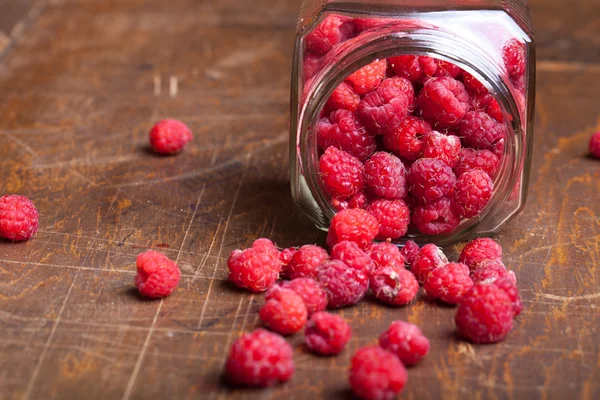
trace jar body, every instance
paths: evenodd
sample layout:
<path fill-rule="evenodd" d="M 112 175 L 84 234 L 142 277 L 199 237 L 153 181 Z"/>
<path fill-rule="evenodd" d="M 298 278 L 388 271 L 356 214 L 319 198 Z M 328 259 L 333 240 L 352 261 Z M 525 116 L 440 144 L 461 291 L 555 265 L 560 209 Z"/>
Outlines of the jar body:
<path fill-rule="evenodd" d="M 454 214 L 449 226 L 444 226 L 444 216 L 430 218 L 441 229 L 412 228 L 391 240 L 398 243 L 411 239 L 421 242 L 450 243 L 470 237 L 495 233 L 523 208 L 527 191 L 531 154 L 535 76 L 535 49 L 528 10 L 521 0 L 508 1 L 490 0 L 468 1 L 414 0 L 344 1 L 306 1 L 301 12 L 296 40 L 292 81 L 290 147 L 291 183 L 294 200 L 319 228 L 326 229 L 335 212 L 346 207 L 368 207 L 355 199 L 353 191 L 340 196 L 325 183 L 319 162 L 328 145 L 350 152 L 365 165 L 373 152 L 387 152 L 400 159 L 409 176 L 413 164 L 433 153 L 424 152 L 427 132 L 419 132 L 411 138 L 418 148 L 412 153 L 393 144 L 391 137 L 398 137 L 399 126 L 406 118 L 421 120 L 443 136 L 454 136 L 461 140 L 461 159 L 493 152 L 497 159 L 493 174 L 493 191 L 483 208 L 475 214 L 457 212 L 455 187 L 442 194 Z M 371 114 L 366 104 L 378 99 L 385 103 L 384 81 L 410 80 L 413 96 L 405 114 L 393 115 L 399 109 L 383 103 L 383 114 L 400 122 L 389 126 L 377 119 L 381 114 Z M 462 111 L 449 120 L 438 111 L 428 109 L 428 100 L 439 83 L 455 85 L 460 92 L 450 103 L 460 99 Z M 418 191 L 409 182 L 404 194 L 389 199 L 407 204 L 414 219 L 436 211 L 438 196 L 416 201 Z M 496 129 L 504 132 L 486 143 L 465 134 L 470 120 L 482 115 L 493 129 L 486 130 L 487 125 L 476 127 L 482 136 Z M 368 202 L 378 199 L 378 192 L 367 184 L 360 187 Z M 324 143 L 321 129 L 323 124 L 333 128 L 337 137 Z M 349 105 L 339 98 L 341 85 L 349 89 Z M 461 173 L 452 161 L 449 165 L 458 181 Z M 378 68 L 382 76 L 373 78 L 373 70 Z M 357 128 L 363 136 L 356 140 Z M 480 168 L 471 161 L 470 168 Z M 440 103 L 441 109 L 449 105 Z"/>

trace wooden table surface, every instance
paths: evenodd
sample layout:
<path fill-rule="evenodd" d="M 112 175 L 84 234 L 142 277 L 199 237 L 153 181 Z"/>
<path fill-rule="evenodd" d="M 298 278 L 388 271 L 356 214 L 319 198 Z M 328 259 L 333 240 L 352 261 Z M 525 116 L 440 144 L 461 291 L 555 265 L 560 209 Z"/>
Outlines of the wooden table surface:
<path fill-rule="evenodd" d="M 404 398 L 600 399 L 600 163 L 586 157 L 588 136 L 600 128 L 600 1 L 530 0 L 537 32 L 539 58 L 534 159 L 527 207 L 499 236 L 508 266 L 517 272 L 525 309 L 508 339 L 498 345 L 474 346 L 457 339 L 453 332 L 453 310 L 421 301 L 407 308 L 391 309 L 367 301 L 339 312 L 353 324 L 354 336 L 347 350 L 337 358 L 317 358 L 302 351 L 300 334 L 293 338 L 297 374 L 289 384 L 265 390 L 233 390 L 222 383 L 220 375 L 228 347 L 242 333 L 260 325 L 257 313 L 263 297 L 234 290 L 226 281 L 228 253 L 260 236 L 272 237 L 281 247 L 324 240 L 292 203 L 288 186 L 288 95 L 294 27 L 300 1 L 257 0 L 0 0 L 0 194 L 15 192 L 33 198 L 41 214 L 39 232 L 26 243 L 0 242 L 0 399 L 298 398 L 347 398 L 346 370 L 352 351 L 372 341 L 394 318 L 417 322 L 433 344 L 429 357 L 410 372 Z M 183 278 L 176 293 L 163 301 L 140 301 L 132 288 L 136 254 L 152 246 L 166 253 L 182 267 Z M 179 157 L 159 158 L 146 151 L 147 132 L 153 121 L 168 117 L 183 119 L 197 135 L 192 145 Z"/>

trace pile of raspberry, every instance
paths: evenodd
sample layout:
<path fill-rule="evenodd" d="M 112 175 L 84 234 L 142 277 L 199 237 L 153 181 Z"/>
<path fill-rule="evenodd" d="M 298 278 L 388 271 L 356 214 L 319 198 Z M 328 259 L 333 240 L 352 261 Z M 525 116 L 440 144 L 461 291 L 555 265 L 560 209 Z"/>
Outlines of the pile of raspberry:
<path fill-rule="evenodd" d="M 226 374 L 233 384 L 264 386 L 287 381 L 292 377 L 294 368 L 292 349 L 284 337 L 304 331 L 304 350 L 320 356 L 333 356 L 342 352 L 352 337 L 350 325 L 334 310 L 356 304 L 368 296 L 390 306 L 405 306 L 415 302 L 421 284 L 427 297 L 447 305 L 456 305 L 455 324 L 460 336 L 474 343 L 493 343 L 503 340 L 512 329 L 514 320 L 522 308 L 514 272 L 508 270 L 502 262 L 502 249 L 497 242 L 489 238 L 474 239 L 465 246 L 456 262 L 450 262 L 442 250 L 432 243 L 420 247 L 411 240 L 401 249 L 389 242 L 375 242 L 381 228 L 376 217 L 361 208 L 350 208 L 337 213 L 331 223 L 327 239 L 329 250 L 312 244 L 280 250 L 270 239 L 260 238 L 245 250 L 234 250 L 228 259 L 229 279 L 238 287 L 254 293 L 266 292 L 259 314 L 264 327 L 244 335 L 233 344 L 226 366 Z M 349 383 L 355 394 L 362 399 L 392 398 L 404 388 L 408 377 L 405 367 L 415 365 L 429 352 L 429 342 L 417 326 L 404 321 L 394 321 L 388 330 L 379 336 L 379 345 L 360 348 L 352 358 L 349 373 Z"/>
<path fill-rule="evenodd" d="M 500 106 L 484 85 L 469 73 L 446 61 L 425 56 L 404 55 L 385 59 L 378 59 L 351 74 L 333 92 L 321 112 L 321 118 L 315 126 L 317 141 L 320 152 L 319 169 L 322 185 L 336 211 L 351 208 L 362 208 L 373 214 L 380 224 L 378 240 L 397 239 L 405 235 L 411 228 L 425 235 L 438 235 L 452 232 L 462 220 L 476 217 L 483 212 L 494 192 L 494 183 L 503 154 L 507 128 Z M 340 44 L 385 21 L 369 21 L 332 15 L 305 38 L 305 78 L 310 85 L 310 76 L 319 70 L 306 68 L 317 59 L 325 60 Z M 507 42 L 502 49 L 507 74 L 520 93 L 524 92 L 525 57 L 523 44 L 514 39 Z"/>

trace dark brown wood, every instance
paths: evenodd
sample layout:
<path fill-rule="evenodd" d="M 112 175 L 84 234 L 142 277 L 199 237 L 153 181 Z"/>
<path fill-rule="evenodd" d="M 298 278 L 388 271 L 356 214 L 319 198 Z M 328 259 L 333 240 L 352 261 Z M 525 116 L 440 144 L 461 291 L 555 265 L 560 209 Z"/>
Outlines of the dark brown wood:
<path fill-rule="evenodd" d="M 421 301 L 405 309 L 386 308 L 367 302 L 339 312 L 353 324 L 354 336 L 348 348 L 339 358 L 317 358 L 303 352 L 300 337 L 293 337 L 297 374 L 291 383 L 267 390 L 234 390 L 221 383 L 220 375 L 228 347 L 240 334 L 259 325 L 257 313 L 262 297 L 239 292 L 226 283 L 226 256 L 235 248 L 246 246 L 259 236 L 272 237 L 281 247 L 324 240 L 293 204 L 289 193 L 287 140 L 289 79 L 295 20 L 300 1 L 88 0 L 20 1 L 0 0 L 0 32 L 12 43 L 0 60 L 0 193 L 16 192 L 33 198 L 41 214 L 39 233 L 27 243 L 0 242 L 0 399 L 103 398 L 338 398 L 347 396 L 346 371 L 351 352 L 368 343 L 394 319 L 405 319 L 419 324 L 432 343 L 431 355 L 410 373 L 406 399 L 485 398 L 600 399 L 600 279 L 599 272 L 600 246 L 600 163 L 585 157 L 589 135 L 600 128 L 600 59 L 598 37 L 598 1 L 531 0 L 539 47 L 536 132 L 532 178 L 527 207 L 498 237 L 505 250 L 505 261 L 518 275 L 525 308 L 508 340 L 493 346 L 475 346 L 456 339 L 453 330 L 453 310 Z M 159 248 L 179 263 L 184 275 L 177 293 L 163 301 L 140 301 L 132 290 L 136 254 L 149 247 Z M 155 157 L 146 150 L 146 134 L 152 122 L 166 116 L 186 121 L 197 135 L 188 150 L 176 157 Z M 27 22 L 14 39 L 11 33 L 22 20 Z"/>

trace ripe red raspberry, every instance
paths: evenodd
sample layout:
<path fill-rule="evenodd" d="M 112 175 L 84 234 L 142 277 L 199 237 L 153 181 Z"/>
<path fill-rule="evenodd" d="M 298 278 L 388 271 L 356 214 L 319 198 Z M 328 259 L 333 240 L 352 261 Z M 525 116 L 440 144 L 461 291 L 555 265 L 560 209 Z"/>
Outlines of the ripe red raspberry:
<path fill-rule="evenodd" d="M 495 177 L 500 161 L 490 150 L 479 150 L 468 148 L 461 149 L 460 158 L 457 165 L 453 169 L 457 177 L 457 178 L 466 172 L 475 169 L 481 169 L 487 173 L 491 178 Z"/>
<path fill-rule="evenodd" d="M 432 203 L 415 207 L 412 216 L 412 221 L 419 231 L 424 234 L 431 235 L 436 235 L 448 233 L 454 230 L 460 223 L 460 219 L 453 209 L 452 202 L 449 198 L 444 197 Z"/>
<path fill-rule="evenodd" d="M 426 158 L 437 159 L 443 162 L 451 168 L 455 167 L 460 159 L 461 145 L 460 139 L 454 135 L 445 135 L 436 131 L 432 131 L 423 138 L 423 157 Z"/>
<path fill-rule="evenodd" d="M 325 261 L 329 259 L 329 256 L 326 250 L 316 245 L 304 245 L 297 250 L 289 262 L 287 270 L 289 278 L 292 279 L 307 277 L 312 278 L 316 278 L 320 265 Z"/>
<path fill-rule="evenodd" d="M 476 238 L 468 243 L 462 250 L 458 261 L 465 264 L 473 271 L 478 268 L 478 265 L 484 261 L 489 260 L 502 260 L 502 247 L 494 240 L 490 238 Z"/>
<path fill-rule="evenodd" d="M 356 111 L 360 102 L 360 96 L 355 92 L 353 87 L 349 84 L 343 81 L 332 93 L 326 104 L 329 109 L 333 111 L 340 109 L 348 110 L 354 112 Z"/>
<path fill-rule="evenodd" d="M 397 19 L 387 18 L 354 18 L 354 25 L 356 33 L 361 33 L 367 30 L 392 24 L 397 23 Z"/>
<path fill-rule="evenodd" d="M 405 56 L 390 57 L 388 60 L 396 75 L 409 79 L 413 84 L 424 79 L 424 78 L 433 76 L 437 69 L 437 65 L 434 58 L 425 56 L 403 55 Z"/>
<path fill-rule="evenodd" d="M 258 329 L 250 333 L 245 334 L 232 344 L 226 364 L 226 374 L 231 383 L 240 385 L 269 386 L 279 383 L 288 381 L 294 373 L 293 350 L 283 337 L 263 329 Z"/>
<path fill-rule="evenodd" d="M 367 271 L 351 268 L 339 260 L 331 260 L 323 263 L 319 271 L 317 279 L 328 295 L 328 308 L 338 308 L 358 303 L 365 295 L 369 287 L 369 281 Z"/>
<path fill-rule="evenodd" d="M 410 220 L 410 210 L 404 201 L 399 199 L 395 200 L 382 199 L 378 199 L 371 202 L 367 209 L 379 222 L 379 229 L 376 238 L 378 240 L 396 239 L 406 234 Z"/>
<path fill-rule="evenodd" d="M 321 157 L 319 165 L 321 178 L 326 190 L 331 196 L 344 199 L 352 197 L 361 191 L 364 185 L 364 166 L 357 158 L 346 152 L 330 146 Z"/>
<path fill-rule="evenodd" d="M 391 243 L 387 242 L 378 242 L 371 245 L 368 250 L 368 254 L 372 260 L 375 268 L 380 267 L 392 265 L 396 265 L 400 267 L 404 267 L 405 259 L 401 252 L 397 246 Z"/>
<path fill-rule="evenodd" d="M 281 287 L 292 290 L 298 294 L 303 300 L 309 315 L 315 312 L 325 310 L 328 302 L 327 294 L 318 282 L 312 278 L 297 278 L 290 281 L 285 281 L 281 283 Z"/>
<path fill-rule="evenodd" d="M 366 160 L 369 156 L 375 152 L 377 146 L 373 135 L 367 132 L 366 128 L 362 125 L 352 111 L 341 109 L 333 112 L 328 118 L 321 119 L 318 124 L 317 137 L 317 141 L 320 148 L 324 151 L 328 148 L 333 146 L 348 153 L 362 161 Z"/>
<path fill-rule="evenodd" d="M 460 125 L 459 131 L 462 139 L 465 145 L 474 148 L 492 150 L 494 149 L 494 145 L 505 137 L 505 128 L 503 124 L 498 122 L 483 111 L 471 111 L 466 113 Z"/>
<path fill-rule="evenodd" d="M 430 346 L 429 340 L 422 333 L 418 326 L 404 321 L 397 320 L 392 323 L 387 331 L 383 332 L 379 338 L 379 345 L 383 348 L 395 354 L 404 365 L 409 366 L 417 364 L 429 352 Z"/>
<path fill-rule="evenodd" d="M 423 283 L 431 272 L 434 269 L 445 265 L 449 262 L 442 249 L 433 244 L 425 244 L 419 251 L 414 261 L 411 266 L 411 270 L 419 282 Z"/>
<path fill-rule="evenodd" d="M 469 108 L 469 96 L 463 84 L 455 79 L 450 77 L 440 77 L 431 79 L 426 82 L 417 99 L 417 103 L 421 111 L 421 117 L 432 120 L 436 122 L 436 126 L 445 127 L 451 127 L 459 125 L 461 120 Z"/>
<path fill-rule="evenodd" d="M 156 153 L 168 155 L 178 153 L 193 139 L 193 135 L 190 129 L 181 121 L 170 119 L 160 121 L 154 125 L 149 134 L 150 145 Z"/>
<path fill-rule="evenodd" d="M 505 277 L 501 277 L 495 280 L 493 283 L 495 285 L 506 293 L 510 299 L 513 307 L 513 313 L 515 317 L 519 315 L 522 311 L 523 305 L 519 293 L 516 281 L 512 275 L 511 277 L 509 272 L 509 275 Z"/>
<path fill-rule="evenodd" d="M 167 296 L 173 292 L 178 285 L 181 275 L 179 268 L 176 263 L 171 260 L 164 254 L 154 251 L 147 251 L 138 255 L 136 261 L 137 273 L 134 280 L 140 294 L 145 297 L 152 298 L 159 298 Z"/>
<path fill-rule="evenodd" d="M 32 237 L 36 232 L 38 228 L 39 218 L 39 214 L 34 204 L 26 197 L 18 195 L 5 195 L 0 198 L 0 238 L 16 241 L 23 241 Z"/>
<path fill-rule="evenodd" d="M 400 251 L 400 252 L 403 256 L 405 260 L 405 263 L 409 266 L 411 266 L 414 262 L 420 249 L 417 243 L 412 240 L 408 240 L 404 245 L 404 246 Z"/>
<path fill-rule="evenodd" d="M 228 260 L 229 274 L 229 280 L 239 287 L 254 292 L 261 292 L 265 290 L 278 279 L 282 264 L 278 257 L 273 257 L 272 252 L 264 251 L 268 248 L 262 246 L 258 246 L 243 250 L 234 250 L 231 254 Z"/>
<path fill-rule="evenodd" d="M 362 250 L 356 243 L 346 240 L 336 244 L 332 247 L 330 257 L 334 260 L 340 260 L 349 267 L 369 273 L 373 270 L 374 266 L 373 262 L 369 255 Z"/>
<path fill-rule="evenodd" d="M 363 193 L 365 192 L 361 192 L 347 200 L 336 199 L 334 198 L 331 203 L 334 208 L 338 211 L 341 211 L 346 209 L 357 208 L 366 209 L 369 203 L 369 198 Z"/>
<path fill-rule="evenodd" d="M 294 290 L 283 288 L 278 285 L 273 285 L 268 290 L 265 298 L 266 302 L 260 310 L 259 313 L 260 318 L 267 327 L 276 332 L 283 335 L 291 335 L 303 328 L 307 321 L 307 309 L 302 298 Z"/>
<path fill-rule="evenodd" d="M 487 94 L 488 90 L 481 82 L 468 72 L 463 71 L 463 80 L 464 84 L 468 91 L 477 94 Z"/>
<path fill-rule="evenodd" d="M 509 272 L 505 266 L 499 258 L 494 260 L 486 260 L 478 264 L 476 269 L 471 272 L 471 277 L 474 283 L 494 283 L 497 279 L 505 277 L 510 277 Z"/>
<path fill-rule="evenodd" d="M 323 66 L 325 57 L 309 53 L 304 57 L 303 64 L 303 72 L 305 83 L 304 91 L 306 92 L 307 88 L 313 83 L 310 80 L 320 71 Z"/>
<path fill-rule="evenodd" d="M 312 31 L 305 38 L 306 50 L 319 55 L 327 53 L 337 44 L 345 40 L 352 35 L 353 28 L 353 24 L 349 22 L 349 18 L 333 15 L 329 15 Z"/>
<path fill-rule="evenodd" d="M 422 156 L 423 139 L 425 135 L 431 132 L 431 126 L 419 117 L 408 116 L 402 121 L 400 125 L 395 131 L 387 133 L 384 137 L 384 144 L 387 149 L 394 152 L 397 155 L 410 161 L 414 161 Z"/>
<path fill-rule="evenodd" d="M 284 268 L 287 267 L 293 256 L 296 252 L 298 249 L 295 247 L 290 247 L 281 251 L 280 254 L 279 258 Z"/>
<path fill-rule="evenodd" d="M 469 275 L 469 269 L 465 264 L 452 262 L 432 270 L 423 284 L 423 286 L 428 296 L 435 299 L 438 299 L 448 304 L 457 304 L 465 293 L 469 291 L 474 284 Z"/>
<path fill-rule="evenodd" d="M 510 298 L 504 291 L 493 284 L 485 284 L 479 283 L 474 285 L 470 291 L 463 296 L 456 313 L 455 318 L 456 325 L 460 333 L 469 340 L 474 343 L 493 343 L 503 340 L 513 327 L 513 305 Z"/>
<path fill-rule="evenodd" d="M 411 82 L 407 79 L 403 77 L 396 76 L 384 79 L 380 86 L 381 88 L 389 87 L 393 87 L 401 90 L 405 94 L 408 101 L 408 111 L 412 112 L 414 108 L 415 98 L 415 93 L 414 88 Z"/>
<path fill-rule="evenodd" d="M 401 160 L 393 155 L 386 152 L 375 152 L 365 164 L 365 182 L 366 186 L 370 191 L 374 195 L 385 198 L 394 199 L 404 198 L 407 194 L 406 177 L 406 169 Z"/>
<path fill-rule="evenodd" d="M 504 118 L 502 110 L 499 104 L 495 98 L 491 94 L 487 93 L 481 94 L 475 94 L 470 100 L 470 105 L 474 111 L 482 111 L 486 113 L 493 118 L 498 122 L 503 122 Z"/>
<path fill-rule="evenodd" d="M 312 315 L 307 325 L 305 332 L 305 343 L 308 349 L 315 354 L 324 355 L 335 355 L 340 353 L 344 348 L 350 339 L 352 334 L 351 329 L 347 322 L 341 317 L 331 313 L 321 311 Z"/>
<path fill-rule="evenodd" d="M 337 243 L 346 240 L 352 241 L 358 244 L 361 249 L 364 249 L 373 241 L 379 230 L 379 224 L 377 220 L 373 215 L 366 211 L 361 209 L 348 209 L 339 212 L 332 218 L 327 237 L 327 243 L 329 247 L 333 247 Z"/>
<path fill-rule="evenodd" d="M 369 132 L 380 135 L 392 132 L 398 128 L 404 118 L 408 113 L 409 99 L 405 93 L 400 89 L 391 85 L 378 87 L 376 90 L 365 95 L 361 101 L 357 110 L 357 115 Z"/>
<path fill-rule="evenodd" d="M 524 45 L 515 38 L 513 38 L 506 42 L 503 47 L 503 57 L 504 63 L 510 76 L 515 77 L 520 77 L 524 75 L 525 71 L 525 52 Z"/>
<path fill-rule="evenodd" d="M 352 83 L 355 91 L 360 95 L 364 95 L 376 89 L 381 83 L 386 74 L 387 62 L 384 58 L 383 60 L 377 60 L 359 69 L 347 77 L 346 80 Z"/>
<path fill-rule="evenodd" d="M 351 363 L 349 379 L 350 384 L 355 395 L 359 398 L 365 400 L 392 400 L 402 391 L 408 378 L 408 375 L 405 368 L 398 358 L 392 353 L 378 346 L 369 346 L 361 349 L 356 352 L 352 358 Z"/>
<path fill-rule="evenodd" d="M 370 277 L 370 287 L 377 299 L 384 303 L 396 306 L 405 305 L 411 302 L 417 295 L 419 288 L 419 284 L 412 272 L 406 270 L 404 266 L 394 263 L 387 265 L 381 265 L 374 270 Z"/>
<path fill-rule="evenodd" d="M 598 133 L 593 134 L 589 142 L 589 151 L 591 156 L 597 159 L 600 159 L 600 132 L 596 132 Z"/>
<path fill-rule="evenodd" d="M 453 200 L 453 206 L 456 213 L 462 217 L 469 218 L 479 215 L 483 210 L 492 196 L 494 188 L 493 182 L 489 176 L 483 170 L 475 169 L 462 174 L 456 182 Z"/>
<path fill-rule="evenodd" d="M 263 251 L 275 258 L 278 259 L 280 258 L 281 254 L 277 247 L 270 239 L 264 238 L 259 238 L 253 242 L 252 247 L 258 251 Z"/>
<path fill-rule="evenodd" d="M 449 62 L 442 60 L 434 60 L 437 66 L 436 70 L 434 74 L 435 77 L 446 77 L 446 76 L 450 77 L 455 78 L 461 74 L 461 68 Z"/>
<path fill-rule="evenodd" d="M 433 202 L 451 193 L 456 182 L 456 178 L 451 168 L 442 161 L 436 159 L 422 158 L 413 163 L 408 172 L 407 179 L 409 191 L 414 198 L 420 203 L 425 204 Z"/>

